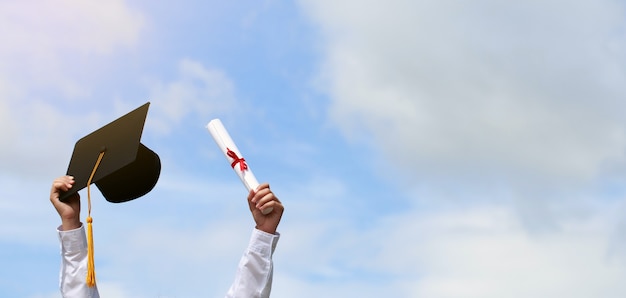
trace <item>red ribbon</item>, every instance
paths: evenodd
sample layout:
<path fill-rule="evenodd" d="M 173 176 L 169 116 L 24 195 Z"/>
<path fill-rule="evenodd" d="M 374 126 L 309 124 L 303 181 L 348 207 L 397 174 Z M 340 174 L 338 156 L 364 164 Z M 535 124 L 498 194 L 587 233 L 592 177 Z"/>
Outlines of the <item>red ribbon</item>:
<path fill-rule="evenodd" d="M 238 157 L 236 153 L 230 149 L 228 147 L 227 150 L 227 155 L 234 160 L 233 161 L 231 164 L 231 167 L 234 168 L 237 163 L 239 163 L 241 172 L 242 171 L 244 171 L 248 169 L 248 165 L 246 163 L 244 158 L 242 158 Z"/>

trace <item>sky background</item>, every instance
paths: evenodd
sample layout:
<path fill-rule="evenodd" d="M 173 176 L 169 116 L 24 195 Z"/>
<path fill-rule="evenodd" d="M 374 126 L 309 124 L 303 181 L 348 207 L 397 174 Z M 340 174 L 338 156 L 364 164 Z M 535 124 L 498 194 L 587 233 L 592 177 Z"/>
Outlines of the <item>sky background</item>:
<path fill-rule="evenodd" d="M 467 1 L 351 1 L 184 1 L 0 0 L 0 248 L 0 297 L 58 297 L 59 246 L 55 229 L 61 223 L 48 198 L 52 179 L 65 173 L 76 140 L 148 101 L 152 102 L 141 142 L 159 154 L 163 172 L 154 190 L 140 199 L 121 204 L 108 204 L 96 190 L 92 193 L 97 276 L 101 297 L 223 297 L 234 277 L 237 264 L 254 225 L 245 201 L 247 193 L 204 127 L 213 118 L 221 118 L 259 180 L 269 182 L 286 208 L 279 230 L 282 234 L 276 251 L 272 297 L 489 297 L 624 297 L 626 293 L 626 15 L 626 3 L 617 0 Z"/>

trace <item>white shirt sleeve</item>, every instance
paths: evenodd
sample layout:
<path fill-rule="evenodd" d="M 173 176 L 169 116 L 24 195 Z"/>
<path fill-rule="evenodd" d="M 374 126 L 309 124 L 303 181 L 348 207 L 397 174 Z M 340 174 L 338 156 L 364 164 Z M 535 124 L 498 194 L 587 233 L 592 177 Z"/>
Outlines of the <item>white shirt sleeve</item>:
<path fill-rule="evenodd" d="M 273 269 L 272 255 L 274 251 L 280 235 L 278 234 L 274 235 L 255 229 L 254 228 L 248 247 L 240 261 L 234 281 L 227 293 L 226 298 L 266 298 L 270 296 L 271 287 L 272 283 Z"/>
<path fill-rule="evenodd" d="M 62 261 L 60 273 L 60 280 L 59 284 L 62 297 L 67 298 L 99 298 L 99 294 L 96 286 L 92 287 L 88 287 L 86 283 L 87 261 L 87 243 L 84 226 L 73 230 L 64 231 L 57 229 L 61 247 L 61 251 Z"/>

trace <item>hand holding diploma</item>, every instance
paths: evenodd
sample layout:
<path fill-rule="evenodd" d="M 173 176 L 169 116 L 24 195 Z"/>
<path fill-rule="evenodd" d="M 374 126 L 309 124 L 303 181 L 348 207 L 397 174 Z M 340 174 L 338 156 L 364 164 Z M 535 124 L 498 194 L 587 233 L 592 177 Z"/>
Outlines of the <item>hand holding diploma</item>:
<path fill-rule="evenodd" d="M 259 190 L 259 183 L 254 175 L 252 171 L 222 123 L 219 119 L 213 119 L 208 123 L 207 128 L 211 134 L 214 140 L 237 175 L 250 193 L 248 195 L 252 195 Z M 261 209 L 263 214 L 269 214 L 273 209 L 272 205 Z M 249 201 L 253 198 L 248 197 Z"/>
<path fill-rule="evenodd" d="M 284 207 L 280 201 L 270 189 L 269 184 L 263 183 L 258 187 L 256 192 L 250 190 L 248 197 L 248 204 L 256 225 L 256 229 L 272 234 L 276 234 L 276 231 L 284 210 Z M 268 212 L 264 210 L 273 210 Z"/>

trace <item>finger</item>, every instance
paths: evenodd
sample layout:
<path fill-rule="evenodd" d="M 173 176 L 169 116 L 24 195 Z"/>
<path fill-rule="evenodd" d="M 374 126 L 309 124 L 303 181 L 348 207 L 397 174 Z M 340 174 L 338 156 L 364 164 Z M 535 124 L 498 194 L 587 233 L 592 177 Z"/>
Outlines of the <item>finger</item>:
<path fill-rule="evenodd" d="M 255 208 L 261 211 L 262 214 L 266 215 L 272 212 L 273 208 L 266 204 L 271 201 L 277 200 L 270 189 L 269 183 L 263 183 L 258 186 L 254 195 L 249 202 L 251 210 Z"/>
<path fill-rule="evenodd" d="M 51 193 L 58 193 L 61 191 L 67 191 L 71 188 L 71 184 L 69 184 L 64 181 L 57 181 L 53 182 Z"/>
<path fill-rule="evenodd" d="M 252 202 L 254 198 L 256 194 L 257 193 L 253 190 L 250 190 L 248 194 L 247 200 L 250 202 L 251 200 Z"/>
<path fill-rule="evenodd" d="M 276 199 L 274 199 L 272 200 L 266 201 L 261 204 L 257 206 L 257 208 L 262 210 L 263 209 L 270 207 L 282 206 L 282 203 Z"/>
<path fill-rule="evenodd" d="M 53 189 L 59 189 L 65 191 L 69 190 L 74 185 L 75 181 L 73 177 L 71 176 L 63 176 L 58 178 L 53 181 Z"/>
<path fill-rule="evenodd" d="M 248 195 L 247 200 L 249 207 L 250 210 L 253 211 L 255 207 L 254 198 L 256 194 L 254 191 L 255 190 L 251 190 Z"/>
<path fill-rule="evenodd" d="M 72 188 L 75 182 L 73 176 L 61 176 L 54 180 L 52 186 L 50 193 L 50 199 L 55 206 L 59 203 L 60 193 L 62 192 L 66 192 Z M 79 200 L 79 198 L 73 199 L 71 200 Z"/>
<path fill-rule="evenodd" d="M 271 193 L 269 193 L 261 198 L 256 204 L 254 207 L 262 212 L 262 214 L 266 215 L 270 213 L 273 209 L 272 207 L 274 203 L 272 202 L 276 202 L 276 200 L 275 196 Z"/>
<path fill-rule="evenodd" d="M 280 201 L 276 200 L 273 200 L 268 202 L 259 208 L 264 215 L 266 215 L 272 212 L 273 211 L 277 211 L 273 213 L 283 214 L 284 207 Z"/>
<path fill-rule="evenodd" d="M 257 207 L 259 210 L 264 211 L 265 209 L 272 208 L 280 204 L 281 203 L 275 200 L 271 200 L 271 201 L 266 202 L 262 204 Z"/>
<path fill-rule="evenodd" d="M 261 191 L 269 190 L 269 184 L 267 183 L 263 183 L 261 184 L 255 189 L 255 193 L 259 193 L 257 192 Z"/>
<path fill-rule="evenodd" d="M 264 189 L 258 192 L 257 192 L 253 201 L 256 205 L 258 207 L 269 200 L 271 200 L 273 196 L 273 193 L 268 189 Z"/>
<path fill-rule="evenodd" d="M 264 187 L 262 188 L 258 188 L 253 197 L 252 200 L 253 203 L 257 203 L 265 196 L 270 193 L 271 193 L 271 191 L 268 187 Z"/>
<path fill-rule="evenodd" d="M 261 183 L 257 188 L 257 190 L 263 189 L 267 189 L 265 188 L 269 189 L 270 187 L 269 183 L 265 182 L 263 183 Z"/>

